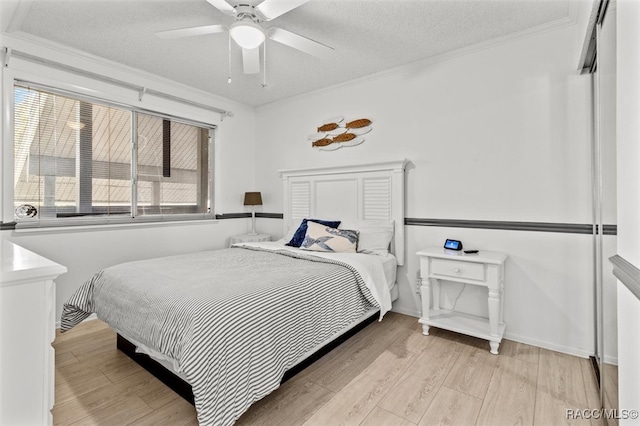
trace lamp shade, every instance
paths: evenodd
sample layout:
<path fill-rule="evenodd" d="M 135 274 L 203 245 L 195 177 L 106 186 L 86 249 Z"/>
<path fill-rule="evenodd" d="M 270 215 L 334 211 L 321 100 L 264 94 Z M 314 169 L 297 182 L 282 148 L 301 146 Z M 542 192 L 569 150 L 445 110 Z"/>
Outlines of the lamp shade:
<path fill-rule="evenodd" d="M 261 194 L 260 192 L 245 192 L 244 199 L 244 206 L 262 205 L 262 201 Z"/>

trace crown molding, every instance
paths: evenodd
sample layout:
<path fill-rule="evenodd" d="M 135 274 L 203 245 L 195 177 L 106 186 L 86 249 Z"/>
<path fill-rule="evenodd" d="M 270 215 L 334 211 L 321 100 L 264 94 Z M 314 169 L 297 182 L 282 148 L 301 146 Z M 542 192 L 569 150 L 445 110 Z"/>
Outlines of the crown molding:
<path fill-rule="evenodd" d="M 2 14 L 7 16 L 3 20 L 3 25 L 0 30 L 4 32 L 10 33 L 14 32 L 20 28 L 29 12 L 33 3 L 33 0 L 21 0 L 17 1 L 12 1 L 4 2 L 0 1 L 0 8 L 2 8 Z"/>
<path fill-rule="evenodd" d="M 80 69 L 99 74 L 104 74 L 107 69 L 109 76 L 128 82 L 132 84 L 177 96 L 185 97 L 185 92 L 195 101 L 206 105 L 217 106 L 222 104 L 245 108 L 254 108 L 247 105 L 164 77 L 91 54 L 87 52 L 19 31 L 11 33 L 1 33 L 0 38 L 3 46 L 18 50 L 50 61 L 68 63 Z"/>

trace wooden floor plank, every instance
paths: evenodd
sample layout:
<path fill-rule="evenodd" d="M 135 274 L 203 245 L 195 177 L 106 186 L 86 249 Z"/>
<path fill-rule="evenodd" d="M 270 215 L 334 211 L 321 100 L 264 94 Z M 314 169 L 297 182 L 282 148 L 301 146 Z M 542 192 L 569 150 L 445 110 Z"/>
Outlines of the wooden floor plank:
<path fill-rule="evenodd" d="M 66 366 L 71 366 L 76 365 L 79 361 L 73 354 L 71 351 L 55 351 L 55 363 L 57 368 L 62 368 Z"/>
<path fill-rule="evenodd" d="M 498 361 L 499 357 L 492 354 L 484 348 L 467 345 L 466 344 L 445 380 L 444 385 L 454 390 L 465 393 L 477 398 L 483 399 L 485 396 Z"/>
<path fill-rule="evenodd" d="M 534 418 L 538 365 L 507 356 L 500 356 L 481 409 L 476 425 L 483 426 L 519 425 L 523 426 L 532 425 Z"/>
<path fill-rule="evenodd" d="M 416 319 L 415 324 L 410 328 L 401 330 L 397 335 L 396 339 L 392 342 L 392 346 L 403 348 L 408 351 L 415 353 L 420 353 L 426 348 L 429 343 L 436 339 L 437 333 L 433 332 L 428 336 L 422 335 L 422 326 Z"/>
<path fill-rule="evenodd" d="M 61 403 L 82 396 L 97 389 L 110 385 L 112 382 L 101 372 L 97 369 L 86 370 L 81 373 L 70 376 L 66 376 L 58 370 L 56 370 L 55 385 L 55 403 Z"/>
<path fill-rule="evenodd" d="M 150 413 L 138 418 L 130 420 L 126 425 L 139 426 L 156 426 L 160 425 L 183 426 L 197 426 L 198 424 L 196 413 L 194 407 L 182 398 L 178 398 L 170 404 L 159 407 Z"/>
<path fill-rule="evenodd" d="M 63 333 L 57 328 L 56 333 L 55 341 L 59 343 L 69 342 L 76 340 L 84 340 L 86 336 L 92 335 L 97 331 L 109 329 L 108 325 L 102 321 L 90 320 L 83 322 L 69 331 Z"/>
<path fill-rule="evenodd" d="M 383 409 L 415 423 L 419 422 L 450 370 L 460 353 L 462 346 L 458 343 L 445 340 L 436 340 L 430 344 L 418 356 L 411 369 L 404 374 L 393 389 L 383 398 L 379 405 Z"/>
<path fill-rule="evenodd" d="M 176 403 L 176 400 L 182 400 L 186 403 L 182 397 L 158 380 L 136 394 L 148 405 L 154 409 L 158 409 L 162 407 Z M 195 416 L 195 409 L 191 404 L 187 403 L 192 409 Z"/>
<path fill-rule="evenodd" d="M 120 401 L 115 401 L 109 404 L 89 413 L 88 416 L 76 422 L 68 424 L 70 426 L 108 426 L 130 424 L 137 422 L 137 420 L 154 411 L 138 397 L 134 396 L 127 398 L 125 405 Z"/>
<path fill-rule="evenodd" d="M 58 333 L 52 345 L 59 350 L 69 350 L 75 352 L 81 352 L 84 350 L 91 349 L 99 343 L 114 340 L 114 334 L 109 327 L 101 326 L 103 327 L 92 326 L 92 323 L 102 321 L 90 321 L 92 322 L 83 323 L 77 326 L 81 328 L 77 334 L 72 336 L 67 335 L 75 332 L 75 329 L 63 334 Z M 57 347 L 64 343 L 64 347 L 62 349 Z M 90 332 L 84 332 L 86 328 Z"/>
<path fill-rule="evenodd" d="M 476 398 L 467 394 L 442 386 L 441 388 L 420 421 L 419 426 L 437 426 L 460 425 L 474 425 L 482 405 L 482 399 Z"/>
<path fill-rule="evenodd" d="M 415 424 L 406 420 L 379 407 L 375 407 L 369 415 L 362 421 L 361 426 L 415 426 Z"/>
<path fill-rule="evenodd" d="M 254 404 L 235 424 L 240 425 L 253 426 L 262 425 L 266 426 L 273 425 L 290 426 L 303 424 L 326 402 L 334 396 L 334 392 L 307 380 L 298 380 L 294 377 L 271 394 Z"/>
<path fill-rule="evenodd" d="M 371 413 L 383 396 L 391 390 L 398 380 L 410 367 L 415 362 L 416 354 L 398 347 L 391 347 L 378 357 L 353 380 L 337 393 L 312 416 L 305 424 L 310 425 L 328 425 L 332 424 L 351 425 L 358 425 Z"/>
<path fill-rule="evenodd" d="M 55 425 L 69 425 L 80 421 L 88 417 L 93 413 L 100 410 L 104 407 L 110 407 L 117 403 L 128 405 L 127 396 L 117 392 L 112 388 L 106 385 L 83 394 L 80 398 L 71 398 L 61 403 L 57 403 L 52 410 Z"/>
<path fill-rule="evenodd" d="M 114 383 L 125 379 L 138 372 L 139 368 L 137 363 L 127 356 L 122 356 L 100 365 L 100 370 Z"/>
<path fill-rule="evenodd" d="M 397 336 L 405 332 L 414 323 L 406 320 L 406 316 L 395 314 L 387 317 L 381 322 L 375 322 L 328 354 L 317 362 L 309 369 L 303 373 L 307 379 L 334 392 L 339 391 L 356 377 L 397 339 Z"/>
<path fill-rule="evenodd" d="M 572 419 L 567 414 L 567 410 L 580 410 L 588 408 L 588 404 L 582 372 L 578 358 L 545 349 L 540 349 L 540 364 L 545 368 L 540 368 L 537 383 L 535 415 L 535 424 L 540 425 L 555 424 L 590 425 L 590 419 Z M 563 422 L 557 420 L 564 418 Z"/>
<path fill-rule="evenodd" d="M 503 339 L 499 349 L 499 353 L 504 356 L 508 356 L 514 358 L 532 363 L 537 365 L 539 362 L 539 352 L 540 348 L 526 344 L 506 339 Z"/>

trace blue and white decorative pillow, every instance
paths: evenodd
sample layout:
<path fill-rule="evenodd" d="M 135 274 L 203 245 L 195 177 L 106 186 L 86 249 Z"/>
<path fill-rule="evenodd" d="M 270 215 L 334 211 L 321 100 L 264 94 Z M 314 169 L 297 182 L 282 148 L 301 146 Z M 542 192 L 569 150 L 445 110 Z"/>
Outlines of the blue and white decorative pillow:
<path fill-rule="evenodd" d="M 289 241 L 284 245 L 295 247 L 300 247 L 305 237 L 307 229 L 307 222 L 311 221 L 334 228 L 338 228 L 341 222 L 339 221 L 332 221 L 316 219 L 308 219 L 306 218 L 301 221 L 299 226 L 293 234 Z"/>
<path fill-rule="evenodd" d="M 306 234 L 300 248 L 306 250 L 326 252 L 349 253 L 355 253 L 357 249 L 358 237 L 357 231 L 341 229 L 337 229 L 318 223 L 312 221 L 308 221 Z"/>

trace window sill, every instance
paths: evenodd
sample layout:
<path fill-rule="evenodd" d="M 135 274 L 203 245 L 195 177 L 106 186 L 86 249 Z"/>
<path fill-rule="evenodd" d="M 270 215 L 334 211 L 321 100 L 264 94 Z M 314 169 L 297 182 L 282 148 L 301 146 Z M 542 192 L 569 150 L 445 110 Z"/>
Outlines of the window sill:
<path fill-rule="evenodd" d="M 25 234 L 66 233 L 75 232 L 98 231 L 108 231 L 120 229 L 131 229 L 176 226 L 205 225 L 219 222 L 214 217 L 209 218 L 191 219 L 175 220 L 153 221 L 152 220 L 103 223 L 81 224 L 71 224 L 67 223 L 49 224 L 37 226 L 20 226 L 19 223 L 13 231 L 14 233 Z"/>

